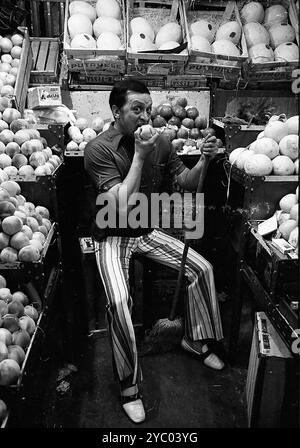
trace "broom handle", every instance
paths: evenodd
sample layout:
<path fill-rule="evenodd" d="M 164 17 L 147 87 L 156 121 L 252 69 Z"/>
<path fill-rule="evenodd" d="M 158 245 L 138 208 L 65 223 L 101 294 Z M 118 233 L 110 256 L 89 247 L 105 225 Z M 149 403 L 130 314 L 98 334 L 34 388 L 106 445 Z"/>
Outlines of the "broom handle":
<path fill-rule="evenodd" d="M 179 274 L 177 279 L 176 288 L 169 316 L 169 321 L 173 321 L 175 317 L 178 300 L 179 300 L 180 290 L 182 283 L 187 255 L 190 244 L 190 239 L 187 239 L 185 242 L 180 268 Z M 207 171 L 209 163 L 209 157 L 205 156 L 200 174 L 197 188 L 196 192 L 198 193 L 202 192 L 203 185 L 204 181 Z M 205 140 L 210 136 L 209 134 Z"/>

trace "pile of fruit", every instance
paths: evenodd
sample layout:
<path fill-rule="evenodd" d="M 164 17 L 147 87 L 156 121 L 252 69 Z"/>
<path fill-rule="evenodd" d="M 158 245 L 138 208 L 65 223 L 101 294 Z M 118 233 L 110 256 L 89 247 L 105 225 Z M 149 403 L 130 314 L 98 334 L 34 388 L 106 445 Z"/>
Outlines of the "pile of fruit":
<path fill-rule="evenodd" d="M 10 106 L 10 100 L 5 97 L 0 97 L 0 182 L 16 176 L 21 176 L 25 179 L 35 175 L 37 176 L 50 175 L 60 165 L 61 160 L 57 155 L 53 154 L 51 148 L 47 146 L 47 141 L 40 134 L 38 130 L 31 128 L 27 120 L 21 118 L 21 113 Z"/>
<path fill-rule="evenodd" d="M 183 154 L 193 153 L 199 149 L 200 145 L 208 133 L 215 136 L 215 132 L 213 128 L 207 126 L 207 118 L 199 113 L 199 110 L 194 106 L 188 106 L 186 97 L 180 97 L 172 102 L 164 102 L 152 108 L 151 119 L 153 128 L 159 128 L 164 133 L 168 135 L 173 147 L 178 153 Z M 217 139 L 217 143 L 220 148 L 224 145 L 221 140 Z"/>
<path fill-rule="evenodd" d="M 279 4 L 270 6 L 264 9 L 263 5 L 259 2 L 249 2 L 241 9 L 241 17 L 244 23 L 243 30 L 248 48 L 249 56 L 253 63 L 263 63 L 273 61 L 287 62 L 288 61 L 297 61 L 299 58 L 299 50 L 298 45 L 294 42 L 296 37 L 296 32 L 292 25 L 288 23 L 288 11 L 284 6 Z"/>
<path fill-rule="evenodd" d="M 0 242 L 0 262 L 5 263 L 13 263 L 18 261 L 27 262 L 39 261 L 45 244 L 47 236 L 51 228 L 51 223 L 49 217 L 49 211 L 46 207 L 40 206 L 35 206 L 32 202 L 28 202 L 21 192 L 19 184 L 11 180 L 0 183 L 0 219 L 1 223 Z"/>
<path fill-rule="evenodd" d="M 36 329 L 37 323 L 40 313 L 37 307 L 23 291 L 18 290 L 12 293 L 9 287 L 5 278 L 0 274 L 0 386 L 9 386 L 17 383 L 20 376 L 24 359 L 32 337 Z M 0 422 L 4 406 L 0 401 Z"/>
<path fill-rule="evenodd" d="M 243 170 L 250 175 L 255 176 L 261 176 L 272 175 L 284 176 L 298 174 L 299 170 L 299 139 L 298 135 L 299 129 L 299 116 L 294 116 L 287 119 L 283 113 L 279 116 L 274 115 L 270 119 L 264 130 L 258 135 L 256 140 L 247 147 L 240 147 L 233 150 L 230 154 L 229 159 L 230 163 Z"/>
<path fill-rule="evenodd" d="M 21 54 L 22 50 L 23 41 L 23 37 L 20 33 L 16 33 L 10 36 L 0 37 L 0 49 L 1 53 L 0 74 L 0 93 L 1 97 L 11 97 L 14 93 L 14 88 L 19 68 Z"/>
<path fill-rule="evenodd" d="M 298 237 L 299 233 L 298 220 L 298 213 L 299 209 L 298 198 L 298 193 L 299 187 L 297 187 L 295 194 L 291 193 L 286 195 L 280 200 L 279 204 L 280 210 L 276 212 L 277 216 L 278 230 L 282 237 L 291 244 L 295 249 L 295 251 L 298 255 Z"/>
<path fill-rule="evenodd" d="M 75 122 L 73 126 L 72 124 L 67 130 L 68 135 L 70 139 L 66 146 L 66 150 L 70 151 L 74 151 L 83 150 L 88 142 L 96 137 L 100 133 L 105 130 L 106 130 L 109 124 L 104 124 L 104 120 L 100 117 L 95 117 L 92 121 L 90 125 L 87 119 L 82 117 L 78 117 Z"/>
<path fill-rule="evenodd" d="M 1 398 L 0 401 L 0 428 L 6 418 L 8 414 L 8 409 L 6 404 Z"/>
<path fill-rule="evenodd" d="M 89 1 L 77 0 L 70 0 L 69 9 L 68 29 L 71 41 L 70 44 L 71 48 L 93 49 L 108 50 L 124 50 L 125 46 L 122 42 L 124 38 L 123 33 L 123 27 L 121 17 L 121 2 L 114 0 L 98 0 L 94 6 Z"/>

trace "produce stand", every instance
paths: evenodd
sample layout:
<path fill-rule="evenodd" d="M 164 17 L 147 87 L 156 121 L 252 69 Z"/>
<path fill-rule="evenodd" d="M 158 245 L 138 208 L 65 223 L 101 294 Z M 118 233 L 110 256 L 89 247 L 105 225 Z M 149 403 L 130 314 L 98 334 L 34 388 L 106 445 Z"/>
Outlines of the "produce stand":
<path fill-rule="evenodd" d="M 121 79 L 138 78 L 148 86 L 153 102 L 152 125 L 156 117 L 163 118 L 158 132 L 166 132 L 170 137 L 172 148 L 187 168 L 192 169 L 199 160 L 201 143 L 206 133 L 215 134 L 219 150 L 210 163 L 203 188 L 204 196 L 204 236 L 191 241 L 191 248 L 203 255 L 213 267 L 222 323 L 224 315 L 225 343 L 228 348 L 228 360 L 233 367 L 237 362 L 241 324 L 245 324 L 243 310 L 248 299 L 251 317 L 255 311 L 264 311 L 296 362 L 298 355 L 291 349 L 299 324 L 299 287 L 297 250 L 283 255 L 272 243 L 272 235 L 260 236 L 257 226 L 274 215 L 283 196 L 295 193 L 298 182 L 296 163 L 293 175 L 250 175 L 230 162 L 230 153 L 237 148 L 247 148 L 265 128 L 270 118 L 285 114 L 288 120 L 299 114 L 298 78 L 299 61 L 252 63 L 243 29 L 238 43 L 239 57 L 192 49 L 191 23 L 202 19 L 211 22 L 214 33 L 227 21 L 237 21 L 240 26 L 245 25 L 240 11 L 249 0 L 226 1 L 220 0 L 117 0 L 121 10 L 121 47 L 115 50 L 104 49 L 92 48 L 74 47 L 68 25 L 72 0 L 32 0 L 27 3 L 30 10 L 28 16 L 18 30 L 24 37 L 18 72 L 10 106 L 19 110 L 22 116 L 46 141 L 53 154 L 59 156 L 60 162 L 56 168 L 48 167 L 51 174 L 24 176 L 7 174 L 10 180 L 17 182 L 27 202 L 48 208 L 51 226 L 39 260 L 35 262 L 0 263 L 0 273 L 7 281 L 7 287 L 23 290 L 32 284 L 40 298 L 38 319 L 22 364 L 20 378 L 10 386 L 0 386 L 0 398 L 7 403 L 8 413 L 0 424 L 1 428 L 31 426 L 35 409 L 41 409 L 41 401 L 48 386 L 40 372 L 67 361 L 82 366 L 81 344 L 99 337 L 108 337 L 106 325 L 106 296 L 97 268 L 91 231 L 91 222 L 94 215 L 94 191 L 84 167 L 85 145 L 112 121 L 108 98 L 113 85 Z M 132 314 L 134 328 L 138 337 L 151 328 L 156 319 L 168 317 L 176 286 L 178 272 L 139 256 L 134 256 L 130 265 L 130 292 L 134 303 Z M 131 20 L 137 16 L 147 19 L 156 34 L 163 25 L 174 21 L 181 26 L 182 34 L 177 51 L 165 50 L 138 51 L 131 46 Z M 64 110 L 69 109 L 64 122 L 62 109 L 49 109 L 50 118 L 35 118 L 40 114 L 26 104 L 28 87 L 40 87 L 45 85 L 53 86 L 60 91 Z M 16 148 L 15 133 L 3 132 L 11 129 L 11 122 L 1 119 L 0 156 L 22 152 L 22 143 Z M 299 44 L 299 23 L 296 0 L 261 0 L 264 8 L 281 2 L 288 11 L 288 22 L 295 30 L 295 43 Z M 184 193 L 174 176 L 164 177 L 167 193 Z M 183 229 L 172 228 L 164 230 L 183 242 L 185 237 Z M 58 395 L 65 393 L 69 404 L 72 398 L 68 389 L 58 389 L 55 378 L 55 407 Z M 185 281 L 180 290 L 181 301 L 177 313 L 184 314 Z M 0 175 L 4 178 L 14 164 L 6 166 L 3 160 Z M 67 132 L 71 125 L 81 132 L 78 139 Z M 18 119 L 14 125 L 26 128 L 26 124 Z M 245 331 L 255 322 L 249 316 Z M 151 177 L 155 186 L 155 173 L 163 171 L 159 166 Z M 89 5 L 96 9 L 96 0 L 89 0 Z M 246 358 L 251 350 L 246 340 Z M 12 204 L 20 205 L 16 194 Z M 289 135 L 296 135 L 295 124 Z M 84 356 L 94 350 L 89 346 Z M 7 53 L 0 48 L 0 57 Z M 294 164 L 297 156 L 290 157 Z"/>

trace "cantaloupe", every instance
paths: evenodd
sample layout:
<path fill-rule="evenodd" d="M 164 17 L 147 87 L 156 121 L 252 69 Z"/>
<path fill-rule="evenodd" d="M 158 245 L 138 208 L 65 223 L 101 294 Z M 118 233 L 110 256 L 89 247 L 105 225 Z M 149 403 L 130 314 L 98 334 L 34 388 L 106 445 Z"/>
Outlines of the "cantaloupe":
<path fill-rule="evenodd" d="M 270 158 L 270 159 L 274 159 L 279 153 L 279 147 L 276 141 L 271 138 L 266 137 L 262 137 L 262 138 L 255 141 L 255 145 L 252 149 L 257 154 L 264 154 Z"/>
<path fill-rule="evenodd" d="M 284 239 L 288 241 L 290 234 L 293 229 L 297 227 L 297 224 L 295 220 L 291 219 L 289 219 L 280 225 L 278 229 Z"/>
<path fill-rule="evenodd" d="M 290 193 L 282 197 L 279 203 L 279 206 L 281 210 L 286 213 L 290 213 L 291 208 L 297 203 L 297 199 L 296 194 Z"/>
<path fill-rule="evenodd" d="M 294 248 L 298 247 L 298 244 L 299 230 L 298 226 L 294 228 L 290 233 L 288 241 Z"/>
<path fill-rule="evenodd" d="M 290 211 L 290 219 L 294 219 L 298 224 L 298 218 L 299 204 L 294 204 L 296 205 L 293 205 Z"/>
<path fill-rule="evenodd" d="M 272 160 L 273 168 L 273 173 L 274 175 L 285 176 L 293 175 L 295 170 L 295 166 L 292 160 L 287 156 L 283 155 L 279 155 Z"/>
<path fill-rule="evenodd" d="M 298 135 L 291 134 L 291 135 L 284 136 L 279 143 L 279 146 L 280 154 L 285 155 L 292 159 L 292 160 L 296 160 L 299 156 L 299 139 Z"/>
<path fill-rule="evenodd" d="M 256 1 L 251 1 L 253 2 L 246 3 L 241 10 L 241 19 L 242 19 L 244 23 L 253 22 L 255 22 L 262 23 L 262 22 L 264 18 L 264 9 L 262 4 Z"/>
<path fill-rule="evenodd" d="M 72 39 L 78 34 L 87 34 L 92 35 L 93 33 L 93 25 L 91 21 L 86 15 L 82 14 L 75 14 L 68 18 L 68 29 L 70 36 L 71 40 Z"/>
<path fill-rule="evenodd" d="M 264 26 L 259 23 L 255 22 L 248 22 L 243 26 L 243 30 L 248 48 L 250 48 L 257 44 L 266 44 L 268 45 L 270 41 L 270 37 L 268 32 L 264 27 Z"/>
<path fill-rule="evenodd" d="M 96 48 L 96 42 L 92 35 L 91 34 L 83 33 L 79 33 L 81 34 L 76 34 L 72 40 L 71 41 L 71 47 L 74 48 L 91 49 Z"/>
<path fill-rule="evenodd" d="M 286 124 L 281 121 L 277 120 L 275 121 L 271 121 L 273 122 L 267 124 L 264 130 L 264 134 L 266 138 L 267 137 L 274 139 L 277 143 L 279 143 L 281 139 L 287 135 L 288 135 L 288 130 Z"/>
<path fill-rule="evenodd" d="M 142 33 L 148 36 L 152 43 L 154 41 L 155 33 L 152 27 L 148 21 L 143 17 L 134 17 L 130 22 L 129 27 L 130 25 L 130 34 L 138 34 Z"/>
<path fill-rule="evenodd" d="M 240 153 L 238 156 L 236 163 L 237 168 L 242 169 L 244 169 L 244 166 L 246 162 L 249 158 L 253 156 L 254 152 L 255 151 L 250 150 L 246 150 L 246 151 Z"/>
<path fill-rule="evenodd" d="M 98 0 L 96 4 L 96 8 L 97 16 L 100 17 L 113 17 L 111 18 L 121 19 L 121 9 L 119 4 L 117 0 Z"/>
<path fill-rule="evenodd" d="M 239 156 L 241 153 L 246 151 L 246 148 L 244 147 L 240 147 L 236 148 L 230 153 L 229 158 L 229 162 L 232 164 L 236 165 L 236 161 L 238 160 Z"/>
<path fill-rule="evenodd" d="M 117 35 L 117 36 L 121 36 L 122 32 L 121 22 L 117 19 L 112 17 L 98 17 L 93 24 L 93 29 L 96 40 L 102 33 L 107 32 L 111 32 Z"/>
<path fill-rule="evenodd" d="M 74 0 L 69 4 L 69 8 L 70 16 L 74 15 L 75 14 L 82 14 L 87 16 L 92 22 L 96 19 L 97 15 L 96 10 L 90 3 L 84 1 L 78 0 Z"/>
<path fill-rule="evenodd" d="M 293 134 L 298 135 L 299 131 L 299 116 L 297 115 L 289 118 L 285 123 L 288 133 L 289 134 Z"/>
<path fill-rule="evenodd" d="M 254 154 L 253 156 L 248 159 L 245 163 L 244 168 L 245 172 L 251 175 L 256 176 L 265 176 L 271 174 L 273 168 L 272 163 L 272 162 L 269 157 L 263 154 Z"/>
<path fill-rule="evenodd" d="M 182 30 L 180 25 L 176 22 L 169 22 L 161 27 L 157 33 L 157 34 L 155 38 L 155 44 L 159 47 L 164 43 L 170 41 L 180 42 L 182 38 Z"/>
<path fill-rule="evenodd" d="M 201 19 L 194 22 L 190 24 L 189 29 L 191 36 L 195 35 L 199 35 L 206 38 L 209 42 L 210 44 L 213 42 L 214 38 L 214 32 L 212 24 L 206 20 Z"/>
<path fill-rule="evenodd" d="M 231 41 L 236 45 L 239 43 L 241 35 L 241 28 L 240 24 L 236 21 L 228 21 L 220 26 L 217 31 L 216 33 L 215 40 L 219 40 L 226 39 Z"/>

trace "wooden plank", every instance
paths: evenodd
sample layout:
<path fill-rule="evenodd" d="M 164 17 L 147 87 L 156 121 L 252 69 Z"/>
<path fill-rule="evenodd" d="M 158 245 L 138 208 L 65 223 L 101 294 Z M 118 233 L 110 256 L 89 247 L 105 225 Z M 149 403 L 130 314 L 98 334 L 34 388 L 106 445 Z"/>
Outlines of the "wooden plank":
<path fill-rule="evenodd" d="M 40 6 L 38 2 L 34 0 L 30 0 L 30 4 L 32 13 L 32 24 L 31 24 L 33 35 L 38 36 L 39 36 L 41 32 L 40 23 Z"/>
<path fill-rule="evenodd" d="M 59 9 L 59 25 L 60 23 L 59 29 L 61 35 L 64 31 L 65 13 L 65 4 L 64 2 L 60 2 Z"/>
<path fill-rule="evenodd" d="M 54 73 L 56 72 L 57 62 L 59 51 L 59 46 L 58 42 L 51 42 L 50 40 L 49 45 L 49 52 L 47 61 L 46 66 L 46 71 L 53 71 Z"/>
<path fill-rule="evenodd" d="M 39 40 L 32 40 L 31 42 L 31 46 L 33 58 L 33 70 L 35 69 L 38 57 L 39 52 L 40 42 Z"/>
<path fill-rule="evenodd" d="M 46 63 L 49 47 L 49 41 L 42 41 L 40 45 L 40 48 L 38 60 L 36 66 L 36 70 L 39 71 L 44 71 Z"/>
<path fill-rule="evenodd" d="M 48 1 L 45 3 L 44 10 L 44 14 L 46 29 L 46 35 L 48 36 L 52 36 L 52 29 L 51 10 L 51 5 L 50 1 Z"/>

